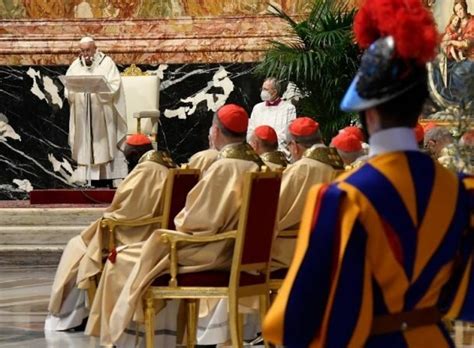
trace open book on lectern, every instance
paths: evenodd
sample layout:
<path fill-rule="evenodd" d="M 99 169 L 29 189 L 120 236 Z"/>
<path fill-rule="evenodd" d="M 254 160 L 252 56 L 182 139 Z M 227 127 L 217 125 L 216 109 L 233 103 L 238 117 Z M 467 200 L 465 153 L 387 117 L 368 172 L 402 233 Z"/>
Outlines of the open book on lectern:
<path fill-rule="evenodd" d="M 109 85 L 104 76 L 100 75 L 81 75 L 67 76 L 61 75 L 63 76 L 59 76 L 60 81 L 65 85 L 69 92 L 78 93 L 108 93 L 113 92 Z"/>

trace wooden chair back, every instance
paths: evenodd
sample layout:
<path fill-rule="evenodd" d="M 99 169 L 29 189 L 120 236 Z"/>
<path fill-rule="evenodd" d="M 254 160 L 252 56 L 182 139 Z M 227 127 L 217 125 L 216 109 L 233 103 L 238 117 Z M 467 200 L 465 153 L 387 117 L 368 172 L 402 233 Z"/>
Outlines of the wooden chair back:
<path fill-rule="evenodd" d="M 246 174 L 243 199 L 235 243 L 229 287 L 239 286 L 239 280 L 242 272 L 257 272 L 263 275 L 262 280 L 262 284 L 267 281 L 271 257 L 272 243 L 275 236 L 281 178 L 281 172 L 251 172 Z"/>
<path fill-rule="evenodd" d="M 170 169 L 168 175 L 165 192 L 165 198 L 163 212 L 163 218 L 161 228 L 166 229 L 175 229 L 174 219 L 179 212 L 184 208 L 188 193 L 189 193 L 198 182 L 200 178 L 200 169 L 179 168 L 174 169 Z"/>

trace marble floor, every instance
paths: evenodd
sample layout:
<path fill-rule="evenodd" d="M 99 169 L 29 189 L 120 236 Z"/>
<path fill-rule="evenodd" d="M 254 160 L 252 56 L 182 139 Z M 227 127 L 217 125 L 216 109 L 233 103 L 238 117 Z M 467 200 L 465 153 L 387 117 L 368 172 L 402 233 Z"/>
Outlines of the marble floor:
<path fill-rule="evenodd" d="M 81 332 L 43 332 L 43 326 L 47 311 L 47 305 L 56 267 L 48 266 L 15 266 L 1 265 L 0 272 L 0 347 L 5 348 L 21 347 L 44 348 L 91 348 L 100 347 L 98 339 L 87 337 Z M 458 323 L 455 328 L 457 348 L 474 348 L 474 326 Z"/>
<path fill-rule="evenodd" d="M 45 334 L 43 330 L 44 322 L 47 312 L 47 305 L 56 267 L 42 266 L 2 266 L 0 272 L 0 347 L 5 348 L 15 347 L 54 348 L 66 347 L 75 348 L 85 348 L 100 347 L 97 339 L 84 336 L 82 332 L 74 333 L 54 332 Z"/>

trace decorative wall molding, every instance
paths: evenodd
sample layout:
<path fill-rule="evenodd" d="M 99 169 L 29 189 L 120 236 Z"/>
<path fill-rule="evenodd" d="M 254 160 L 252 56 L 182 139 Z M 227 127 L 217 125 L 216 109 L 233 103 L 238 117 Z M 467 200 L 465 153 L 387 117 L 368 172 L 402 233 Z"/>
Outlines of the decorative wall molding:
<path fill-rule="evenodd" d="M 78 41 L 82 36 L 91 35 L 96 39 L 98 48 L 110 55 L 119 64 L 129 64 L 133 63 L 148 64 L 216 63 L 253 62 L 260 60 L 268 46 L 269 40 L 279 40 L 292 37 L 282 20 L 268 15 L 253 16 L 185 17 L 169 19 L 155 19 L 151 20 L 137 19 L 121 20 L 117 19 L 81 20 L 74 19 L 54 20 L 0 20 L 0 65 L 68 65 L 77 54 Z"/>

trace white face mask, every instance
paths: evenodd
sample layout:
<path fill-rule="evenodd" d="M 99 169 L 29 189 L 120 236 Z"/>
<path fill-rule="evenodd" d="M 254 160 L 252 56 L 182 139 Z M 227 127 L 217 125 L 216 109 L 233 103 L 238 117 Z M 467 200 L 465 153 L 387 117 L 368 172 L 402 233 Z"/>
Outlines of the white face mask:
<path fill-rule="evenodd" d="M 260 96 L 262 100 L 263 101 L 267 101 L 271 100 L 271 96 L 269 92 L 265 90 L 262 90 Z"/>

